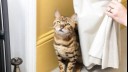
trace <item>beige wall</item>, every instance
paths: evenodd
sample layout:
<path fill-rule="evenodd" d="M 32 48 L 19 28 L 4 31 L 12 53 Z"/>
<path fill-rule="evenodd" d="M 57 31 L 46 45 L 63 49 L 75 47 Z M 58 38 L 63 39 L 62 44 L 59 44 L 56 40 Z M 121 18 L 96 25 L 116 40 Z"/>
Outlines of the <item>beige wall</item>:
<path fill-rule="evenodd" d="M 121 62 L 120 66 L 121 72 L 127 72 L 127 28 L 125 28 L 121 30 Z"/>
<path fill-rule="evenodd" d="M 52 37 L 53 37 L 52 25 L 53 25 L 52 23 L 54 19 L 54 13 L 57 8 L 61 13 L 61 14 L 66 16 L 70 16 L 74 13 L 73 9 L 72 0 L 37 0 L 37 64 L 36 68 L 37 66 L 37 71 L 35 72 L 50 72 L 55 68 L 56 68 L 58 64 L 57 61 L 56 57 L 52 43 L 53 43 Z"/>

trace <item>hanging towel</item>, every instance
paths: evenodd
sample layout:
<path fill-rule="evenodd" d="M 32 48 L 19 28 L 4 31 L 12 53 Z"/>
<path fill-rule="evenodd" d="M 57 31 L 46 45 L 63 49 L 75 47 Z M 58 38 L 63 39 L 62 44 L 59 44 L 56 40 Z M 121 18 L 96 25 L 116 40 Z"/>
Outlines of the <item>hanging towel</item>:
<path fill-rule="evenodd" d="M 117 68 L 119 68 L 119 61 L 118 44 L 117 31 L 119 27 L 117 26 L 118 24 L 105 14 L 105 11 L 106 7 L 111 0 L 73 0 L 75 13 L 77 13 L 78 17 L 78 27 L 80 39 L 81 50 L 82 52 L 83 62 L 85 66 L 89 69 L 90 69 L 96 65 L 101 65 L 102 69 L 104 69 L 108 67 Z"/>

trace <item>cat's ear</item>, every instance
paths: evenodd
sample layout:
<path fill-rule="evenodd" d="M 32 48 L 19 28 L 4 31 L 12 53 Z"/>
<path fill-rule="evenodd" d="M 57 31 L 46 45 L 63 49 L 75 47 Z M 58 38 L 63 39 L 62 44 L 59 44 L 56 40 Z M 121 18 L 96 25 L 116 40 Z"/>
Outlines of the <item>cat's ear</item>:
<path fill-rule="evenodd" d="M 55 12 L 55 18 L 59 18 L 61 16 L 59 11 L 57 9 Z"/>
<path fill-rule="evenodd" d="M 77 24 L 76 26 L 77 22 L 77 14 L 74 14 L 71 16 L 71 20 L 75 23 L 72 23 L 72 27 L 75 28 L 76 28 Z"/>
<path fill-rule="evenodd" d="M 77 14 L 76 13 L 72 15 L 71 18 L 72 20 L 76 22 L 77 20 Z"/>

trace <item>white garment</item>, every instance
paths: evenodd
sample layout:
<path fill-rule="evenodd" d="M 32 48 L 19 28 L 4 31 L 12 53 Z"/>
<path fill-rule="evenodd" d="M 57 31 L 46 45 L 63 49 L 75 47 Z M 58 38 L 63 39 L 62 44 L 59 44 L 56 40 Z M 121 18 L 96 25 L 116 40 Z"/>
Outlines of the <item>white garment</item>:
<path fill-rule="evenodd" d="M 121 54 L 122 52 L 121 57 L 121 63 L 119 69 L 110 69 L 110 68 L 103 70 L 99 68 L 96 68 L 91 71 L 87 71 L 84 67 L 81 71 L 82 72 L 127 72 L 127 29 L 123 29 L 122 31 L 121 29 Z M 59 72 L 59 68 L 57 68 L 52 71 L 50 72 Z"/>
<path fill-rule="evenodd" d="M 101 65 L 102 69 L 104 69 L 110 67 L 115 68 L 119 68 L 119 60 L 118 47 L 117 32 L 118 26 L 115 25 L 119 25 L 114 23 L 117 23 L 113 21 L 112 18 L 111 18 L 106 15 L 105 16 L 105 11 L 106 7 L 111 0 L 75 0 L 73 1 L 74 5 L 74 9 L 78 16 L 78 26 L 80 38 L 81 50 L 82 50 L 83 62 L 85 66 L 89 69 L 90 69 L 96 65 Z"/>

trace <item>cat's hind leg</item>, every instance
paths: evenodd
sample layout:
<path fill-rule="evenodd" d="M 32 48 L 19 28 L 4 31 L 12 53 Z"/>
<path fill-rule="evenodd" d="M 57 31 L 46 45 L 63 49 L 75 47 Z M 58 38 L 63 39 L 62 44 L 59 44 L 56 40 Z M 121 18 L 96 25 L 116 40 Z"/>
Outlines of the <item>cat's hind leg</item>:
<path fill-rule="evenodd" d="M 82 69 L 84 65 L 82 63 L 76 62 L 75 68 L 75 72 L 81 72 Z"/>

